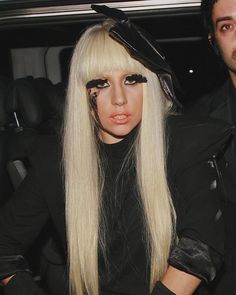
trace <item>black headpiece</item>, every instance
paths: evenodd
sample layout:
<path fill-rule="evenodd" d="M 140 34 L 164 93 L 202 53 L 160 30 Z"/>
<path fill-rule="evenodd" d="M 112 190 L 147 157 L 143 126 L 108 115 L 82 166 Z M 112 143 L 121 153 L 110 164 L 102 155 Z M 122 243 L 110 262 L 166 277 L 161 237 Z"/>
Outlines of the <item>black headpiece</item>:
<path fill-rule="evenodd" d="M 167 62 L 164 55 L 163 55 L 159 46 L 155 40 L 149 35 L 141 29 L 134 25 L 128 18 L 123 11 L 114 8 L 110 8 L 104 5 L 91 5 L 91 8 L 95 10 L 96 12 L 101 13 L 114 20 L 115 22 L 114 26 L 111 27 L 109 31 L 109 35 L 124 46 L 128 51 L 132 57 L 136 59 L 146 67 L 155 73 L 158 77 L 163 90 L 169 100 L 170 99 L 177 107 L 182 107 L 181 103 L 178 100 L 174 92 L 173 81 L 176 87 L 179 88 L 179 85 L 172 70 L 170 66 Z"/>

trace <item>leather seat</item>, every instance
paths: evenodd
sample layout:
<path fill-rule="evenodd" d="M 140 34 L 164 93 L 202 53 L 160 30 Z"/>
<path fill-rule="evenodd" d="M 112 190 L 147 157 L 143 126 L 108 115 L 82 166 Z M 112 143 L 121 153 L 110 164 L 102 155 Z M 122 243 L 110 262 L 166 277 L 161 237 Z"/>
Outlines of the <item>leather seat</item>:
<path fill-rule="evenodd" d="M 10 82 L 7 78 L 3 77 L 0 77 L 0 206 L 3 206 L 10 196 L 12 194 L 13 188 L 11 184 L 9 176 L 7 172 L 6 167 L 8 159 L 8 143 L 10 135 L 9 126 L 11 122 L 11 118 L 10 117 L 7 113 L 5 109 L 5 105 L 7 97 L 9 90 L 9 86 Z"/>
<path fill-rule="evenodd" d="M 56 106 L 57 102 L 63 101 L 64 95 L 60 96 L 60 88 L 54 85 L 48 80 L 43 78 L 35 79 L 30 77 L 19 79 L 14 81 L 11 90 L 7 103 L 7 111 L 10 116 L 14 117 L 15 122 L 11 126 L 12 132 L 8 146 L 9 148 L 9 153 L 8 172 L 15 190 L 18 187 L 26 176 L 30 164 L 27 155 L 29 149 L 34 146 L 33 142 L 37 138 L 45 135 L 57 133 L 62 120 L 62 110 L 60 117 Z M 53 236 L 53 231 L 48 224 L 27 255 L 29 262 L 41 284 L 46 283 L 48 289 L 55 289 L 55 284 L 54 277 L 55 271 L 60 274 L 65 271 L 59 251 L 57 251 L 57 243 Z M 44 273 L 40 272 L 40 264 L 41 264 Z M 45 281 L 40 281 L 42 276 Z M 53 275 L 51 270 L 53 266 Z"/>
<path fill-rule="evenodd" d="M 18 187 L 26 175 L 27 165 L 28 167 L 27 156 L 27 149 L 32 143 L 35 139 L 38 133 L 37 130 L 37 126 L 40 125 L 43 119 L 43 114 L 41 106 L 39 101 L 37 97 L 37 93 L 34 88 L 32 78 L 24 78 L 13 81 L 11 89 L 6 104 L 6 110 L 11 117 L 14 117 L 14 123 L 11 127 L 11 135 L 8 144 L 8 158 L 9 160 L 7 166 L 8 172 L 15 190 Z"/>

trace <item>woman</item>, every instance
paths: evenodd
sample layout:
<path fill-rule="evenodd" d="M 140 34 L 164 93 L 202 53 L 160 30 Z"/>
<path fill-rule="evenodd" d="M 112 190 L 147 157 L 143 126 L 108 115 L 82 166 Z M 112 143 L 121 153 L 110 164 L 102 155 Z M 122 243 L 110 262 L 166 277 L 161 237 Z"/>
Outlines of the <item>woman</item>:
<path fill-rule="evenodd" d="M 171 80 L 171 70 L 162 55 L 146 36 L 132 25 L 120 11 L 96 7 L 116 20 L 91 27 L 85 32 L 76 46 L 72 60 L 65 121 L 63 156 L 64 178 L 60 172 L 60 149 L 54 138 L 47 138 L 40 148 L 30 155 L 31 170 L 13 199 L 1 212 L 0 221 L 0 274 L 7 294 L 42 294 L 33 282 L 23 254 L 48 219 L 52 218 L 62 250 L 68 256 L 68 266 L 69 288 L 72 294 L 161 294 L 191 295 L 203 280 L 208 282 L 213 279 L 222 259 L 222 221 L 219 203 L 221 192 L 214 156 L 222 149 L 230 134 L 230 128 L 216 121 L 194 121 L 170 114 L 172 102 L 176 103 Z M 133 43 L 140 45 L 140 39 L 144 44 L 137 50 Z"/>

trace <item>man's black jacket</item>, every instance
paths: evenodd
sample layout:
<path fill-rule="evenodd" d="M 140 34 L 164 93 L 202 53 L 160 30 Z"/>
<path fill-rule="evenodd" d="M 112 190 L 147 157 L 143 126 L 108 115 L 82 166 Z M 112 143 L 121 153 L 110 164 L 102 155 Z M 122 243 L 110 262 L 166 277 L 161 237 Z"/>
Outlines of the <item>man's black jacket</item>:
<path fill-rule="evenodd" d="M 226 273 L 220 283 L 218 294 L 225 293 L 236 294 L 236 220 L 236 152 L 235 129 L 234 130 L 232 139 L 225 153 L 225 157 L 227 162 L 226 169 L 224 169 L 223 177 L 226 196 L 224 207 L 225 225 L 225 263 Z M 222 120 L 236 126 L 236 89 L 229 78 L 224 84 L 217 89 L 203 96 L 192 105 L 188 106 L 185 110 L 185 113 L 189 115 L 201 115 Z"/>

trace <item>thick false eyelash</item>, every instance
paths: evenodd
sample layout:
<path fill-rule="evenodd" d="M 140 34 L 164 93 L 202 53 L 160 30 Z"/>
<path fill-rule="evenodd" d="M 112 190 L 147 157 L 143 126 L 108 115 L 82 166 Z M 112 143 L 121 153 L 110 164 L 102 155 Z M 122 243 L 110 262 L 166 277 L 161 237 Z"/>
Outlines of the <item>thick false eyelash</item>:
<path fill-rule="evenodd" d="M 127 75 L 126 80 L 130 82 L 135 81 L 137 83 L 145 83 L 147 82 L 147 78 L 143 76 L 140 74 L 134 74 L 129 76 L 128 77 Z"/>
<path fill-rule="evenodd" d="M 87 81 L 86 88 L 88 89 L 96 87 L 99 87 L 97 86 L 108 82 L 108 80 L 106 79 L 94 79 L 92 80 L 88 82 Z"/>

